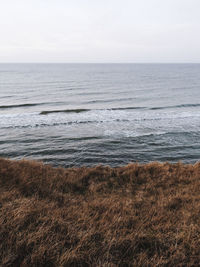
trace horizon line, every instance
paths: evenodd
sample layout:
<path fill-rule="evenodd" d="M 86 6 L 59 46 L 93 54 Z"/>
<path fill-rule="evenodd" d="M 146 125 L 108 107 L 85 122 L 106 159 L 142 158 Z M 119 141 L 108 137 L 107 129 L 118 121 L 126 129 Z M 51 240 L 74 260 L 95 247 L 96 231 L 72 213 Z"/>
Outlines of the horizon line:
<path fill-rule="evenodd" d="M 0 64 L 200 64 L 200 62 L 0 62 Z"/>

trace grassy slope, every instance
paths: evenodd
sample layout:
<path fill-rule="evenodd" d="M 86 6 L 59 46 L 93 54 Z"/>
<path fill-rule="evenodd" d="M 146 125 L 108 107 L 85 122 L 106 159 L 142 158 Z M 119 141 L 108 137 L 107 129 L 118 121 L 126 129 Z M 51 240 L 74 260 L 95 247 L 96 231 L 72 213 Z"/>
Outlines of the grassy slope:
<path fill-rule="evenodd" d="M 150 163 L 146 165 L 132 164 L 118 168 L 113 168 L 100 166 L 91 168 L 86 167 L 70 169 L 54 168 L 39 163 L 27 161 L 11 161 L 0 159 L 0 265 L 5 266 L 122 266 L 199 266 L 200 254 L 200 162 L 194 165 Z"/>

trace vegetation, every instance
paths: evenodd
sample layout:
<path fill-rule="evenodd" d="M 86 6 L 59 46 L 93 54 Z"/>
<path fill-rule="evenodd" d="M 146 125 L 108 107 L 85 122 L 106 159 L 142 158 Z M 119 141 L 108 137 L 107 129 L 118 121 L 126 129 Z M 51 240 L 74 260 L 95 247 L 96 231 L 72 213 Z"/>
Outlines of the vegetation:
<path fill-rule="evenodd" d="M 56 168 L 36 162 L 28 161 L 11 161 L 0 158 L 0 266 L 7 266 L 200 266 L 200 162 L 193 165 L 185 165 L 181 163 L 171 164 L 167 163 L 131 164 L 123 167 L 111 168 L 106 166 L 71 168 Z"/>

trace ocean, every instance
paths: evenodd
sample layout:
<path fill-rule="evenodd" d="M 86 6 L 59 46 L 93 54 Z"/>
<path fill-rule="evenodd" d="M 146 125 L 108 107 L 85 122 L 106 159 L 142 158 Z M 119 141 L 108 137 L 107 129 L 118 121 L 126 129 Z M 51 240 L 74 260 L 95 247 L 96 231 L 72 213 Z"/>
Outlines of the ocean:
<path fill-rule="evenodd" d="M 56 166 L 70 167 L 77 166 L 90 166 L 100 164 L 114 166 L 120 166 L 132 162 L 146 163 L 151 161 L 196 163 L 200 158 L 200 64 L 0 64 L 0 157 L 15 159 L 32 159 Z"/>

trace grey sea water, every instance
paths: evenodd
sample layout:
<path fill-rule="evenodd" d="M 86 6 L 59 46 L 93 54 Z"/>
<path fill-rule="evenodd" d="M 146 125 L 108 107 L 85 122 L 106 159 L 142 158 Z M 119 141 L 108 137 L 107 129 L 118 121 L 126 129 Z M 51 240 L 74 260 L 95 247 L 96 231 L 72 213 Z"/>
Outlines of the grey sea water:
<path fill-rule="evenodd" d="M 182 161 L 188 163 L 193 163 L 200 160 L 200 64 L 0 64 L 0 156 L 15 159 L 20 159 L 24 158 L 40 160 L 55 165 L 68 166 L 95 165 L 100 163 L 113 166 L 123 165 L 130 162 L 168 161 L 173 162 Z"/>

